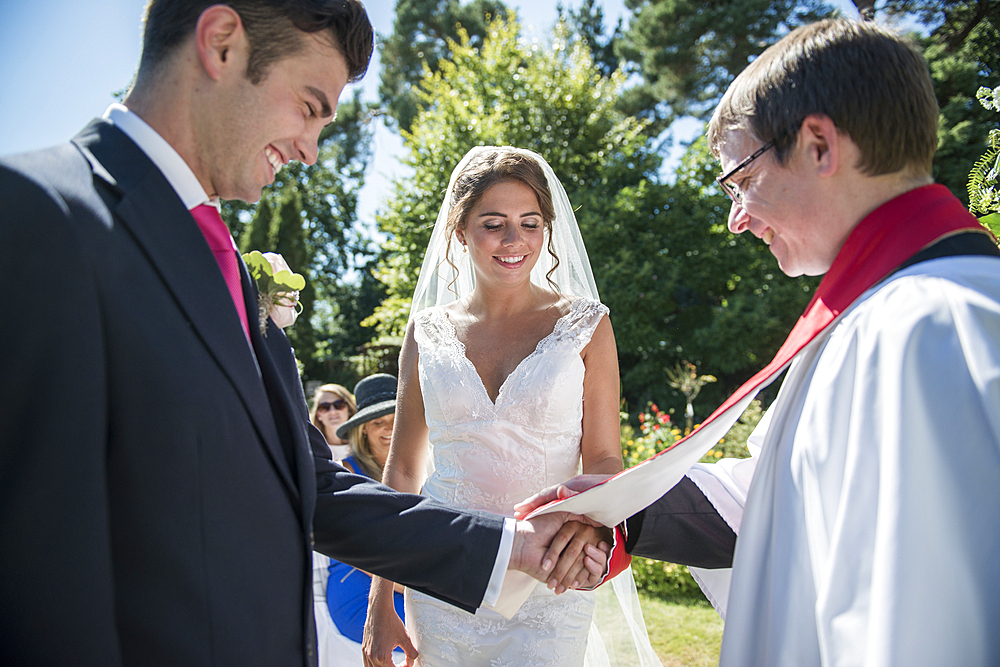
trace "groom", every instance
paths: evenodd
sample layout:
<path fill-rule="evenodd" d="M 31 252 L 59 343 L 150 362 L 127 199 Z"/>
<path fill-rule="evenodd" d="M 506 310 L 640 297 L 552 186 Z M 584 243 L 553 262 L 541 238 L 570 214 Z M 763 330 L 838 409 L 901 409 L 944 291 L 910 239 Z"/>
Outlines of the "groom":
<path fill-rule="evenodd" d="M 1000 567 L 1000 501 L 1000 254 L 995 241 L 946 188 L 932 183 L 931 165 L 937 143 L 938 109 L 926 61 L 909 41 L 872 23 L 826 21 L 797 29 L 764 52 L 731 84 L 709 124 L 708 139 L 722 166 L 721 187 L 732 199 L 728 229 L 752 234 L 768 245 L 786 275 L 826 274 L 811 305 L 771 364 L 675 449 L 603 483 L 579 478 L 518 508 L 521 513 L 553 497 L 595 487 L 563 503 L 577 512 L 605 512 L 611 524 L 626 518 L 627 548 L 633 554 L 710 568 L 732 567 L 731 587 L 708 588 L 717 606 L 727 608 L 721 666 L 880 665 L 956 665 L 985 667 L 1000 664 Z M 780 392 L 751 437 L 752 459 L 697 466 L 668 493 L 663 485 L 666 467 L 690 450 L 695 460 L 714 444 L 760 385 L 788 367 Z M 703 582 L 729 583 L 716 572 L 702 571 Z M 655 492 L 648 499 L 634 500 L 646 487 Z"/>
<path fill-rule="evenodd" d="M 8 318 L 0 332 L 0 649 L 4 664 L 59 665 L 299 665 L 315 663 L 310 557 L 312 549 L 469 609 L 498 602 L 507 565 L 542 578 L 581 579 L 578 543 L 553 567 L 562 540 L 552 540 L 564 520 L 524 523 L 482 513 L 459 512 L 371 483 L 336 466 L 321 435 L 310 426 L 291 348 L 272 322 L 262 337 L 256 322 L 256 292 L 216 210 L 219 197 L 253 201 L 291 159 L 313 164 L 320 132 L 333 118 L 341 90 L 364 75 L 372 52 L 372 28 L 359 0 L 235 0 L 222 6 L 194 0 L 152 0 L 148 6 L 142 60 L 130 95 L 65 146 L 0 160 L 0 240 L 8 283 Z"/>

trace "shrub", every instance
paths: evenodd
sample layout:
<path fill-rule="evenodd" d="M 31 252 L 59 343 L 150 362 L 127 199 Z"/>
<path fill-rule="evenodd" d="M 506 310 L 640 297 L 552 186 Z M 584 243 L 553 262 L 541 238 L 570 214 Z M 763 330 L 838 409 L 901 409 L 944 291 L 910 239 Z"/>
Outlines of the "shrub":
<path fill-rule="evenodd" d="M 656 404 L 650 403 L 647 410 L 638 414 L 639 436 L 631 424 L 628 413 L 621 413 L 621 443 L 625 467 L 631 467 L 676 443 L 683 435 L 680 429 L 672 423 L 669 415 L 659 410 Z M 704 595 L 686 566 L 638 557 L 632 560 L 632 569 L 637 588 L 649 596 L 671 601 L 680 600 L 705 600 Z M 737 422 L 720 442 L 702 457 L 702 462 L 714 462 L 724 457 L 745 458 L 750 455 L 746 447 L 747 438 L 762 416 L 763 411 L 759 401 L 754 400 Z"/>

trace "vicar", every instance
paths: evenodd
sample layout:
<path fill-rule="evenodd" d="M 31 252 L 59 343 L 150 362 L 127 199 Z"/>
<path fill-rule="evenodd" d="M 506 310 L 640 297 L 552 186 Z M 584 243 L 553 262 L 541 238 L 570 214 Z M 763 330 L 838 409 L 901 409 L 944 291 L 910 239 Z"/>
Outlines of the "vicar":
<path fill-rule="evenodd" d="M 732 582 L 712 571 L 699 572 L 716 604 L 726 610 L 721 666 L 890 665 L 1000 665 L 1000 567 L 1000 501 L 1000 256 L 995 241 L 946 188 L 932 183 L 931 166 L 937 142 L 938 110 L 927 65 L 910 41 L 874 24 L 829 20 L 797 29 L 760 55 L 732 83 L 710 121 L 707 140 L 722 163 L 721 186 L 732 200 L 728 226 L 733 233 L 749 232 L 765 242 L 789 276 L 826 274 L 815 297 L 774 361 L 678 447 L 562 503 L 562 508 L 597 513 L 611 523 L 627 518 L 627 547 L 634 554 L 712 568 L 732 566 Z M 694 461 L 718 440 L 757 390 L 787 366 L 785 383 L 751 438 L 752 459 L 696 466 L 672 491 L 663 488 L 674 461 Z M 519 515 L 556 496 L 568 496 L 601 480 L 579 478 L 521 506 Z"/>
<path fill-rule="evenodd" d="M 288 161 L 315 162 L 320 131 L 332 120 L 342 88 L 365 73 L 373 48 L 373 30 L 359 0 L 232 0 L 227 5 L 195 0 L 152 0 L 147 8 L 142 59 L 130 94 L 65 146 L 0 160 L 0 239 L 9 292 L 0 337 L 0 663 L 24 665 L 233 665 L 301 665 L 315 662 L 310 557 L 313 546 L 326 554 L 470 609 L 498 599 L 507 564 L 538 576 L 573 576 L 580 563 L 542 567 L 544 553 L 562 519 L 529 524 L 484 514 L 458 512 L 376 485 L 333 464 L 326 443 L 309 422 L 289 342 L 271 321 L 263 337 L 257 324 L 256 292 L 217 211 L 219 197 L 254 201 Z"/>

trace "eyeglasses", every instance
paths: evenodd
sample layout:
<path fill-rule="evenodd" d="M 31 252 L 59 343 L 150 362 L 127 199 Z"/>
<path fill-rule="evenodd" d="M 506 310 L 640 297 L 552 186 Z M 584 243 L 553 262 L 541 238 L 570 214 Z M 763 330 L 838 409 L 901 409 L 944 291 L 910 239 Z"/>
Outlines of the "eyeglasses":
<path fill-rule="evenodd" d="M 729 197 L 738 205 L 742 205 L 743 198 L 744 194 L 736 183 L 728 181 L 735 175 L 775 145 L 773 139 L 762 146 L 762 147 L 738 164 L 734 169 L 727 173 L 717 177 L 717 181 Z"/>
<path fill-rule="evenodd" d="M 347 402 L 342 399 L 338 399 L 332 402 L 320 402 L 317 406 L 317 412 L 323 413 L 332 410 L 342 410 L 347 406 Z"/>

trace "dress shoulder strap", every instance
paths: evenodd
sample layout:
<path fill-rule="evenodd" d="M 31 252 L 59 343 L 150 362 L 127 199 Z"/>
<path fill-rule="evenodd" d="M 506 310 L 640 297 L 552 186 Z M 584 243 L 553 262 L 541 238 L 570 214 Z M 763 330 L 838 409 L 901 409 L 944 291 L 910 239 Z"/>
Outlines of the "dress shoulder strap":
<path fill-rule="evenodd" d="M 444 339 L 449 323 L 443 309 L 438 306 L 425 309 L 413 317 L 414 329 L 414 336 L 419 346 L 421 342 L 428 341 L 439 343 Z"/>
<path fill-rule="evenodd" d="M 589 343 L 594 332 L 603 317 L 609 313 L 608 307 L 598 301 L 582 297 L 575 299 L 571 302 L 570 311 L 557 322 L 555 330 L 550 338 L 553 342 L 557 341 L 569 341 L 577 351 L 582 350 Z"/>

